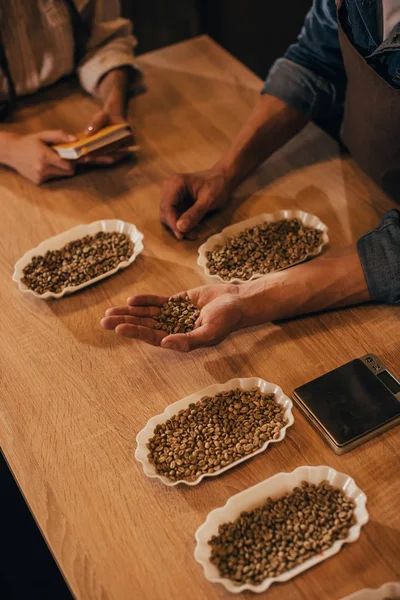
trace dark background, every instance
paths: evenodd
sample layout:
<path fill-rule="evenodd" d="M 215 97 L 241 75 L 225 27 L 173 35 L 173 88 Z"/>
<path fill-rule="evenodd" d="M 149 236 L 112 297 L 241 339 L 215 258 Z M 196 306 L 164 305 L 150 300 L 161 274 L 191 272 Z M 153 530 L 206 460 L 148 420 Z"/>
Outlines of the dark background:
<path fill-rule="evenodd" d="M 266 75 L 269 68 L 272 64 L 296 38 L 304 20 L 305 15 L 312 4 L 311 0 L 171 0 L 122 0 L 122 14 L 133 21 L 135 34 L 139 42 L 137 54 L 143 53 L 205 33 L 209 35 L 262 78 Z"/>

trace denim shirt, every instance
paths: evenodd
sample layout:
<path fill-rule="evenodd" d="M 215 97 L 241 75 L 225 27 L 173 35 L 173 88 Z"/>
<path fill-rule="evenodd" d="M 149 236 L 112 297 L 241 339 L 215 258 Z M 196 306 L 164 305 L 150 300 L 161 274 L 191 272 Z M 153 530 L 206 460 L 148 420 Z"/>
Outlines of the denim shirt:
<path fill-rule="evenodd" d="M 272 67 L 262 89 L 262 93 L 268 93 L 288 103 L 317 122 L 328 120 L 333 123 L 340 123 L 342 118 L 347 80 L 339 42 L 335 0 L 314 0 L 296 43 L 290 46 L 282 58 L 278 59 Z M 373 69 L 393 87 L 400 89 L 400 22 L 393 30 L 387 39 L 380 41 L 377 11 L 377 0 L 344 0 L 341 15 L 342 26 L 353 45 Z M 384 216 L 378 229 L 363 236 L 356 244 L 371 296 L 377 301 L 400 304 L 400 210 L 392 210 Z"/>

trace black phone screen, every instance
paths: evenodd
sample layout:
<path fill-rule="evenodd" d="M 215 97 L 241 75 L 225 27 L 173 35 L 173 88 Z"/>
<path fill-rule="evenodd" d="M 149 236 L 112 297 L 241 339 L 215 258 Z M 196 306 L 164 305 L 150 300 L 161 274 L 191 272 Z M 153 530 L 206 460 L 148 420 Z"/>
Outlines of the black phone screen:
<path fill-rule="evenodd" d="M 358 358 L 294 390 L 307 409 L 319 423 L 330 435 L 338 446 L 344 445 L 376 429 L 400 415 L 400 402 L 390 391 L 388 383 L 384 384 Z M 387 374 L 393 385 L 397 383 Z"/>

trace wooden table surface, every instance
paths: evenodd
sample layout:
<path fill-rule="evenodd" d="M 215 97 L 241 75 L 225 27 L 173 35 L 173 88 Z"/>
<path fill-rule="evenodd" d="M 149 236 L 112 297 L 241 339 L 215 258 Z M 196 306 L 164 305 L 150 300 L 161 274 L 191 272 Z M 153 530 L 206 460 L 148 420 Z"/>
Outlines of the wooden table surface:
<path fill-rule="evenodd" d="M 131 102 L 131 118 L 141 150 L 137 163 L 83 173 L 76 177 L 36 187 L 5 168 L 0 173 L 2 216 L 0 221 L 1 369 L 0 441 L 6 458 L 76 598 L 110 600 L 222 599 L 230 596 L 222 586 L 208 583 L 194 557 L 194 532 L 212 509 L 223 505 L 230 496 L 274 474 L 301 466 L 325 464 L 351 475 L 367 494 L 370 519 L 356 543 L 344 546 L 340 553 L 287 583 L 274 585 L 262 598 L 315 600 L 336 599 L 364 587 L 375 587 L 400 577 L 399 427 L 341 457 L 335 455 L 294 408 L 295 422 L 283 442 L 220 477 L 206 480 L 196 487 L 169 488 L 146 478 L 134 457 L 135 437 L 152 415 L 162 412 L 168 404 L 209 385 L 236 377 L 258 376 L 279 384 L 288 395 L 299 385 L 371 350 L 380 356 L 395 373 L 400 374 L 400 309 L 371 305 L 264 326 L 235 334 L 219 346 L 184 355 L 116 337 L 100 328 L 99 321 L 107 307 L 123 303 L 131 293 L 154 292 L 169 294 L 204 282 L 196 262 L 198 242 L 177 242 L 160 225 L 158 215 L 161 185 L 168 173 L 208 168 L 220 156 L 257 99 L 261 81 L 208 38 L 202 37 L 142 56 L 138 62 L 145 72 L 147 91 Z M 331 248 L 350 242 L 378 224 L 379 217 L 393 205 L 347 157 L 341 159 L 337 144 L 311 125 L 262 167 L 240 188 L 228 210 L 210 220 L 202 234 L 201 241 L 228 224 L 264 212 L 300 208 L 319 216 L 329 227 Z M 39 242 L 75 225 L 101 219 L 118 218 L 135 223 L 144 234 L 145 249 L 133 266 L 99 284 L 58 301 L 44 302 L 22 294 L 12 280 L 14 262 Z M 63 84 L 22 107 L 9 129 L 26 132 L 46 128 L 82 129 L 93 113 L 93 101 Z"/>

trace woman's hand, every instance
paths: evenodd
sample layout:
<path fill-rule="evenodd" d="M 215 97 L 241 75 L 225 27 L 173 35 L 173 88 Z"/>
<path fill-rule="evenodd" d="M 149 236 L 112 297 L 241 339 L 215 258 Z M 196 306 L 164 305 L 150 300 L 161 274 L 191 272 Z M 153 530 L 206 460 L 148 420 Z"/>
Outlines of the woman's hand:
<path fill-rule="evenodd" d="M 124 147 L 128 144 L 130 145 L 134 142 L 133 136 L 125 141 L 123 146 L 111 148 L 105 148 L 78 159 L 80 164 L 101 165 L 112 165 L 126 158 L 131 155 L 131 151 Z M 94 135 L 104 127 L 124 123 L 126 122 L 122 115 L 114 115 L 105 110 L 99 110 L 94 116 L 84 132 L 86 136 Z"/>
<path fill-rule="evenodd" d="M 124 116 L 117 114 L 112 114 L 108 111 L 105 108 L 96 112 L 85 130 L 85 135 L 88 136 L 93 135 L 105 127 L 108 126 L 120 124 L 125 122 Z"/>
<path fill-rule="evenodd" d="M 86 135 L 91 135 L 96 133 L 104 127 L 125 122 L 128 97 L 129 82 L 132 80 L 132 69 L 127 67 L 113 69 L 104 75 L 98 84 L 96 91 L 96 95 L 102 103 L 102 109 L 97 111 L 91 120 L 86 130 Z"/>
<path fill-rule="evenodd" d="M 72 176 L 76 170 L 73 162 L 61 158 L 50 146 L 56 144 L 67 143 L 76 140 L 75 136 L 69 134 L 60 130 L 47 130 L 34 134 L 22 135 L 12 134 L 9 138 L 7 156 L 3 162 L 31 181 L 36 184 L 41 184 L 48 180 L 61 177 Z"/>
<path fill-rule="evenodd" d="M 177 295 L 188 298 L 201 312 L 193 330 L 189 333 L 168 335 L 163 330 L 155 329 L 156 322 L 153 318 L 160 314 L 161 307 L 168 299 L 167 297 L 151 295 L 140 295 L 128 298 L 126 307 L 114 307 L 107 310 L 105 316 L 101 322 L 102 327 L 108 330 L 113 330 L 119 335 L 141 340 L 147 343 L 169 349 L 186 352 L 205 346 L 217 344 L 227 337 L 234 331 L 240 328 L 242 313 L 239 295 L 238 286 L 227 284 L 209 285 L 193 289 Z"/>
<path fill-rule="evenodd" d="M 178 239 L 188 238 L 197 239 L 197 228 L 207 213 L 222 207 L 228 203 L 232 190 L 228 178 L 223 170 L 212 169 L 194 173 L 175 175 L 166 181 L 164 185 L 160 210 L 160 220 Z"/>

